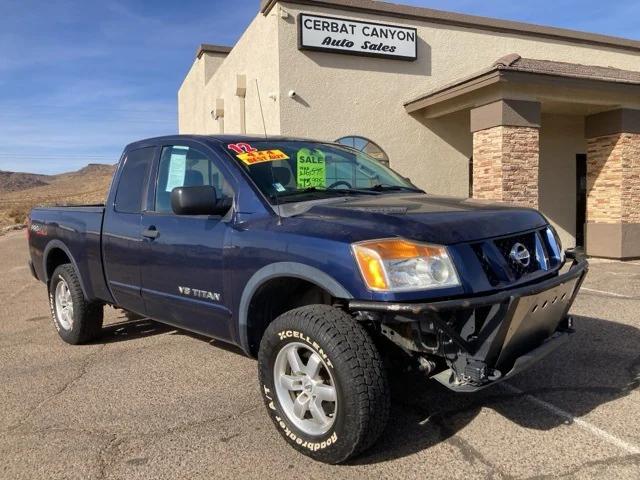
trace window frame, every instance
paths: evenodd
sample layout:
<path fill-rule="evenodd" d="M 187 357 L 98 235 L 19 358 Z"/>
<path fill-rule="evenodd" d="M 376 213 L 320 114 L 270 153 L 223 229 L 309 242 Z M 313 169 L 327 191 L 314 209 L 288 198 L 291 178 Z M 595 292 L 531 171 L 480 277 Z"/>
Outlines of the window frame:
<path fill-rule="evenodd" d="M 222 218 L 222 215 L 179 215 L 172 211 L 156 211 L 157 194 L 160 178 L 160 171 L 163 149 L 178 146 L 186 147 L 197 151 L 209 160 L 209 165 L 213 164 L 229 187 L 231 194 L 227 197 L 231 199 L 231 206 L 229 211 L 233 210 L 235 205 L 237 190 L 231 180 L 233 176 L 224 165 L 224 163 L 207 145 L 187 140 L 177 139 L 174 141 L 168 141 L 158 145 L 153 171 L 153 182 L 149 182 L 149 187 L 153 184 L 153 188 L 148 189 L 147 203 L 147 207 L 144 211 L 145 214 L 152 215 L 172 216 L 182 218 Z"/>
<path fill-rule="evenodd" d="M 131 215 L 138 215 L 145 211 L 148 207 L 148 199 L 149 187 L 151 184 L 158 152 L 156 145 L 141 145 L 141 146 L 127 150 L 123 154 L 120 164 L 116 187 L 113 193 L 112 207 L 114 212 L 118 214 Z M 151 149 L 151 156 L 145 177 L 142 183 L 142 190 L 140 193 L 140 206 L 138 211 L 127 211 L 118 209 L 118 193 L 122 185 L 123 176 L 127 167 L 127 163 L 132 153 L 144 149 Z M 116 180 L 113 178 L 112 183 Z"/>
<path fill-rule="evenodd" d="M 384 149 L 376 142 L 366 137 L 359 135 L 345 135 L 335 140 L 334 142 L 346 147 L 351 148 L 359 152 L 369 156 L 375 160 L 381 163 L 387 167 L 390 167 L 390 159 L 388 155 Z M 385 158 L 383 159 L 379 159 L 374 157 L 368 153 L 363 149 L 362 150 L 356 147 L 354 141 L 354 145 L 350 145 L 342 143 L 341 141 L 347 139 L 356 139 L 363 140 L 366 142 L 364 146 L 365 147 L 370 144 L 375 146 L 381 152 L 382 152 Z"/>

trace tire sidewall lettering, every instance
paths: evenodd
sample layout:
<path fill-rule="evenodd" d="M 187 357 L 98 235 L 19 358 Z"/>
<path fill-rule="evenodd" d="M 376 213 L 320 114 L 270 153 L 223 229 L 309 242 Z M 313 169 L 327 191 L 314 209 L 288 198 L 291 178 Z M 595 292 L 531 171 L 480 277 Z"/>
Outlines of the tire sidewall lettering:
<path fill-rule="evenodd" d="M 326 439 L 320 442 L 308 441 L 301 437 L 291 430 L 282 418 L 278 415 L 274 415 L 274 418 L 277 424 L 283 429 L 285 436 L 297 445 L 303 448 L 306 448 L 311 451 L 315 451 L 322 450 L 336 443 L 338 439 L 338 435 L 335 431 Z"/>
<path fill-rule="evenodd" d="M 289 329 L 278 332 L 278 337 L 280 341 L 284 341 L 292 339 L 297 340 L 301 340 L 310 346 L 324 361 L 328 367 L 334 370 L 333 364 L 329 358 L 320 345 L 316 341 L 312 339 L 307 335 L 303 333 L 293 329 Z"/>
<path fill-rule="evenodd" d="M 326 434 L 327 436 L 318 441 L 306 439 L 304 434 L 296 433 L 292 427 L 288 425 L 286 420 L 280 410 L 280 406 L 275 394 L 275 391 L 267 385 L 262 385 L 262 392 L 268 409 L 274 421 L 282 431 L 284 435 L 291 443 L 300 448 L 313 452 L 321 451 L 337 443 L 339 437 L 335 427 Z M 276 352 L 285 344 L 295 341 L 302 342 L 308 345 L 316 353 L 322 358 L 328 368 L 335 370 L 334 366 L 327 354 L 317 341 L 312 338 L 308 335 L 294 329 L 288 329 L 277 332 L 277 343 L 280 345 Z"/>

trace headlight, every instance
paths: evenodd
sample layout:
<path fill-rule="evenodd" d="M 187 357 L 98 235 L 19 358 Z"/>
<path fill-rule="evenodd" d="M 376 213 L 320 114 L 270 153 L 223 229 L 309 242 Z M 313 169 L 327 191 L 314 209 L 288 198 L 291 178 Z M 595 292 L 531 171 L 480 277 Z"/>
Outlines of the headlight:
<path fill-rule="evenodd" d="M 351 245 L 362 275 L 369 289 L 380 291 L 403 291 L 429 289 L 459 286 L 460 284 L 456 270 L 445 246 L 419 243 L 401 239 L 384 239 L 361 242 Z"/>

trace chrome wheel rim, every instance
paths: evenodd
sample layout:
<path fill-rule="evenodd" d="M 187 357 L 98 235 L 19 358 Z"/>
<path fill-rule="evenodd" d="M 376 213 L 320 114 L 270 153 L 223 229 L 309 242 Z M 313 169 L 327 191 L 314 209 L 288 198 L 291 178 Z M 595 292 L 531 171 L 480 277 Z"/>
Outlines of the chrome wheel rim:
<path fill-rule="evenodd" d="M 335 421 L 338 406 L 336 389 L 333 377 L 322 357 L 308 346 L 302 343 L 294 342 L 284 346 L 277 355 L 274 367 L 274 385 L 279 402 L 285 414 L 294 425 L 306 434 L 314 436 L 322 435 L 331 429 Z"/>
<path fill-rule="evenodd" d="M 65 330 L 71 330 L 73 326 L 73 302 L 70 290 L 65 279 L 59 276 L 60 281 L 56 286 L 54 295 L 55 297 L 55 301 L 56 317 L 61 327 Z"/>

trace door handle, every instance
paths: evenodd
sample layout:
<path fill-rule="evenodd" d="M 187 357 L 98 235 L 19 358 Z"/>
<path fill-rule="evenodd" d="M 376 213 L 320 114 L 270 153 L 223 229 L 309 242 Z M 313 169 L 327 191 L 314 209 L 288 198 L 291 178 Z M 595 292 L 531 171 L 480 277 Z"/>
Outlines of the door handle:
<path fill-rule="evenodd" d="M 142 231 L 142 236 L 146 238 L 153 239 L 157 238 L 159 236 L 159 232 L 156 228 L 155 226 L 150 226 L 149 228 Z"/>

